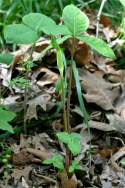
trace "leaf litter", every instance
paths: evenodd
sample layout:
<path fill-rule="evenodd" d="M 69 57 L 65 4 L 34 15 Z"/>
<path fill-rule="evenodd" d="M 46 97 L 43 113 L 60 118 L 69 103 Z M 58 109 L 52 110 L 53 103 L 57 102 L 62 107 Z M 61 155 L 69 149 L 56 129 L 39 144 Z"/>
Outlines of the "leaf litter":
<path fill-rule="evenodd" d="M 5 140 L 11 149 L 12 149 L 11 160 L 13 167 L 7 177 L 0 184 L 1 188 L 23 187 L 27 188 L 34 187 L 39 187 L 60 188 L 58 178 L 62 182 L 63 187 L 68 188 L 74 188 L 78 185 L 81 187 L 100 187 L 104 188 L 117 187 L 125 187 L 125 180 L 124 176 L 125 172 L 124 166 L 122 166 L 120 162 L 125 157 L 125 141 L 124 137 L 125 131 L 125 94 L 124 96 L 125 86 L 124 82 L 125 78 L 124 70 L 118 70 L 114 68 L 115 63 L 110 59 L 100 56 L 94 52 L 84 43 L 78 44 L 76 43 L 77 50 L 75 55 L 75 59 L 79 68 L 80 79 L 82 87 L 83 97 L 85 100 L 86 107 L 90 115 L 89 126 L 91 130 L 91 138 L 89 138 L 85 126 L 82 122 L 82 115 L 78 106 L 77 100 L 71 100 L 72 109 L 71 110 L 72 130 L 80 132 L 82 137 L 81 139 L 82 147 L 80 155 L 76 159 L 82 163 L 82 169 L 77 171 L 71 179 L 68 178 L 66 172 L 60 173 L 59 177 L 55 179 L 55 168 L 45 166 L 40 162 L 56 153 L 64 154 L 64 148 L 58 142 L 54 135 L 57 130 L 62 129 L 61 120 L 61 113 L 59 112 L 57 117 L 57 110 L 60 99 L 56 97 L 55 83 L 60 78 L 55 66 L 55 52 L 51 49 L 42 56 L 42 66 L 39 62 L 40 53 L 50 44 L 50 39 L 42 38 L 37 42 L 33 56 L 33 60 L 38 68 L 33 68 L 29 77 L 31 83 L 27 92 L 28 99 L 27 100 L 26 121 L 34 126 L 32 130 L 28 129 L 28 134 L 24 135 L 17 132 L 16 136 L 13 135 L 9 141 L 7 137 Z M 19 62 L 30 52 L 31 45 L 20 45 L 18 51 L 13 52 L 14 58 L 11 66 L 5 66 L 4 61 L 0 66 L 0 76 L 2 88 L 5 93 L 4 98 L 4 103 L 12 110 L 17 113 L 17 117 L 14 122 L 14 126 L 23 124 L 23 115 L 22 117 L 24 102 L 23 104 L 24 89 L 16 86 L 11 86 L 7 83 L 17 74 L 22 74 L 22 70 Z M 109 27 L 104 27 L 111 24 L 110 20 L 106 20 L 106 17 L 101 20 L 103 25 L 101 28 L 101 35 L 112 45 L 117 34 L 117 32 Z M 91 166 L 88 165 L 89 157 L 88 153 L 90 140 L 93 154 Z M 94 34 L 94 29 L 93 25 L 96 23 L 90 22 L 90 29 Z M 68 57 L 70 52 L 64 43 L 64 48 L 67 52 Z M 55 113 L 54 118 L 47 118 L 50 116 Z M 74 98 L 75 92 L 73 89 L 72 95 Z"/>

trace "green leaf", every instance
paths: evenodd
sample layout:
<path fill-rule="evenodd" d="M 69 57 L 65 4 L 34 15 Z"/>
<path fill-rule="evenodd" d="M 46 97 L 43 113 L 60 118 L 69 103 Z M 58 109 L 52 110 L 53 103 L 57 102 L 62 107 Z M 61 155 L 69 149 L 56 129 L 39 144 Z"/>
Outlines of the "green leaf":
<path fill-rule="evenodd" d="M 68 145 L 69 148 L 74 156 L 80 153 L 81 146 L 80 145 L 80 134 L 76 133 L 72 133 L 70 134 L 66 132 L 60 132 L 56 134 L 58 135 L 57 136 L 59 140 Z"/>
<path fill-rule="evenodd" d="M 47 159 L 43 161 L 43 164 L 49 164 L 47 165 L 53 164 L 53 158 L 49 158 L 51 159 Z"/>
<path fill-rule="evenodd" d="M 49 159 L 43 161 L 43 164 L 49 164 L 47 165 L 52 164 L 53 164 L 53 166 L 61 170 L 65 169 L 64 168 L 63 161 L 64 163 L 64 158 L 60 155 L 56 154 L 58 155 L 55 155 Z"/>
<path fill-rule="evenodd" d="M 74 168 L 72 165 L 70 165 L 69 170 L 70 173 L 74 172 L 75 169 Z"/>
<path fill-rule="evenodd" d="M 80 109 L 83 115 L 86 125 L 88 125 L 88 114 L 85 107 L 82 95 L 82 93 L 80 81 L 78 71 L 78 69 L 77 69 L 75 61 L 73 61 L 72 64 L 73 73 L 75 80 L 77 93 L 80 106 Z"/>
<path fill-rule="evenodd" d="M 58 79 L 55 84 L 56 92 L 61 92 L 61 79 Z"/>
<path fill-rule="evenodd" d="M 5 130 L 9 132 L 13 133 L 13 129 L 12 126 L 7 122 L 9 122 L 15 118 L 16 114 L 13 112 L 6 110 L 1 107 L 0 108 L 0 129 Z"/>
<path fill-rule="evenodd" d="M 71 34 L 67 27 L 64 25 L 56 25 L 55 21 L 53 20 L 49 17 L 45 15 L 38 13 L 29 13 L 29 14 L 23 17 L 23 23 L 32 29 L 39 33 L 41 31 L 47 34 L 52 35 L 69 35 Z"/>
<path fill-rule="evenodd" d="M 123 6 L 125 9 L 125 0 L 120 0 L 120 2 Z"/>
<path fill-rule="evenodd" d="M 14 56 L 11 54 L 7 54 L 3 53 L 1 54 L 0 55 L 0 63 L 4 63 L 8 65 L 10 65 L 12 63 L 13 59 Z"/>
<path fill-rule="evenodd" d="M 52 35 L 72 35 L 72 34 L 65 25 L 55 25 L 55 26 L 51 28 L 50 33 Z"/>
<path fill-rule="evenodd" d="M 24 24 L 25 24 L 29 27 L 37 32 L 43 31 L 44 32 L 47 34 L 50 34 L 51 33 L 51 29 L 53 30 L 56 25 L 56 23 L 49 17 L 43 14 L 37 13 L 31 13 L 27 14 L 27 15 L 22 18 L 24 19 L 22 19 Z"/>
<path fill-rule="evenodd" d="M 74 156 L 80 153 L 81 148 L 80 143 L 80 134 L 76 133 L 71 133 L 70 137 L 70 141 L 68 142 L 68 146 Z"/>
<path fill-rule="evenodd" d="M 114 59 L 116 58 L 114 53 L 112 49 L 108 46 L 108 44 L 101 39 L 97 38 L 93 36 L 80 36 L 76 38 L 86 43 L 92 48 L 102 55 L 110 58 Z"/>
<path fill-rule="evenodd" d="M 68 144 L 70 140 L 70 135 L 66 132 L 60 132 L 56 134 L 59 140 L 66 144 Z"/>
<path fill-rule="evenodd" d="M 72 141 L 68 143 L 68 146 L 71 151 L 71 152 L 73 155 L 74 156 L 78 155 L 80 152 L 81 148 L 80 143 L 75 143 L 72 139 Z"/>
<path fill-rule="evenodd" d="M 81 137 L 79 133 L 71 133 L 70 136 L 73 141 L 77 143 L 78 142 L 80 142 Z"/>
<path fill-rule="evenodd" d="M 57 168 L 61 170 L 65 169 L 64 168 L 63 162 L 64 160 L 62 156 L 60 155 L 55 155 L 53 158 L 53 165 Z"/>
<path fill-rule="evenodd" d="M 12 24 L 14 25 L 9 25 L 5 26 L 4 32 L 4 36 L 6 40 L 6 42 L 10 43 L 23 44 L 30 44 L 34 43 L 38 40 L 39 36 L 38 36 L 37 32 L 26 26 L 22 24 Z"/>
<path fill-rule="evenodd" d="M 53 36 L 51 42 L 52 40 L 52 45 L 54 49 L 55 47 L 56 51 L 56 56 L 57 62 L 57 66 L 59 70 L 62 81 L 63 79 L 64 66 L 63 59 L 63 54 L 61 49 L 57 42 L 56 38 L 54 37 Z"/>
<path fill-rule="evenodd" d="M 70 164 L 69 171 L 70 173 L 75 171 L 76 170 L 82 169 L 81 168 L 80 164 L 79 166 L 79 161 L 73 160 L 71 166 Z"/>
<path fill-rule="evenodd" d="M 85 32 L 87 29 L 89 25 L 89 20 L 87 16 L 79 9 L 75 6 L 73 5 L 69 5 L 67 6 L 63 9 L 63 13 L 62 16 L 64 20 L 64 22 L 67 27 L 72 34 L 73 36 L 77 36 L 81 34 L 79 33 Z"/>

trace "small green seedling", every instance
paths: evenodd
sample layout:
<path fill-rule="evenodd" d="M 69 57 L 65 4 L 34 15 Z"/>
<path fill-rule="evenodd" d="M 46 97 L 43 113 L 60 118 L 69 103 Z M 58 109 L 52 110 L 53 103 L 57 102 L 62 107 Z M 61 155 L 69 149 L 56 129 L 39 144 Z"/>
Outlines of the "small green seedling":
<path fill-rule="evenodd" d="M 24 78 L 25 77 L 21 77 L 17 76 L 16 78 L 12 79 L 9 83 L 10 86 L 16 86 L 22 88 L 29 87 L 30 83 L 30 81 L 29 80 Z"/>
<path fill-rule="evenodd" d="M 25 61 L 21 61 L 21 63 L 27 72 L 30 72 L 33 66 L 33 62 L 30 60 L 25 60 L 27 61 L 23 60 Z"/>
<path fill-rule="evenodd" d="M 58 134 L 57 132 L 57 135 L 58 139 L 62 142 L 67 146 L 68 146 L 68 147 L 72 154 L 74 156 L 78 155 L 80 152 L 81 147 L 80 146 L 80 134 L 76 133 L 59 132 Z M 60 155 L 54 155 L 53 157 L 44 161 L 43 164 L 54 164 L 52 165 L 62 171 L 63 169 L 64 171 L 64 162 L 65 164 L 64 158 Z M 78 161 L 74 160 L 73 160 L 71 165 L 68 168 L 70 173 L 75 171 L 77 169 L 81 169 L 81 168 Z"/>
<path fill-rule="evenodd" d="M 2 163 L 2 167 L 4 168 L 4 177 L 6 177 L 8 175 L 9 171 L 12 167 L 11 162 L 10 164 L 11 152 L 12 154 L 11 148 L 6 145 L 5 143 L 1 142 L 0 143 L 0 148 L 2 148 L 2 152 L 0 156 L 0 163 Z"/>

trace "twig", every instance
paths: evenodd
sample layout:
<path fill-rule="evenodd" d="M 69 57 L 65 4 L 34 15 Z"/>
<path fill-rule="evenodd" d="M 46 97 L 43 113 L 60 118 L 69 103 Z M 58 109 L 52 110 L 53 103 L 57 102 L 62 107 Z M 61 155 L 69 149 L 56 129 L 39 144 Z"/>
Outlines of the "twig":
<path fill-rule="evenodd" d="M 99 33 L 99 25 L 100 19 L 102 12 L 104 6 L 107 0 L 102 0 L 100 8 L 98 13 L 97 16 L 96 29 L 96 37 L 98 37 Z"/>
<path fill-rule="evenodd" d="M 27 121 L 26 117 L 27 109 L 28 95 L 28 90 L 27 86 L 25 86 L 24 95 L 24 123 L 23 121 L 24 125 L 24 133 L 27 134 L 27 122 L 25 121 Z M 33 51 L 34 53 L 35 42 L 31 48 L 29 61 L 30 59 L 32 62 Z M 26 80 L 28 78 L 28 74 L 29 70 L 26 70 L 26 76 L 25 74 Z"/>

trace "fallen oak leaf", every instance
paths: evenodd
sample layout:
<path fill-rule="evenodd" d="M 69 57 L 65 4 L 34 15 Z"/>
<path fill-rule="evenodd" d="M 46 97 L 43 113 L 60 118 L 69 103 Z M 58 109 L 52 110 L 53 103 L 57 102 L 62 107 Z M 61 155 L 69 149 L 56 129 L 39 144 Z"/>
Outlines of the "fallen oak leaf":
<path fill-rule="evenodd" d="M 105 81 L 100 72 L 97 72 L 93 73 L 93 74 L 86 70 L 86 71 L 82 69 L 79 70 L 80 74 L 80 77 L 82 89 L 85 91 L 84 97 L 88 103 L 95 103 L 103 109 L 106 110 L 114 110 L 115 108 L 113 104 L 116 98 L 119 96 L 120 92 L 120 84 L 113 84 Z"/>
<path fill-rule="evenodd" d="M 28 106 L 25 119 L 30 121 L 32 118 L 38 119 L 37 114 L 37 106 L 41 106 L 41 108 L 45 111 L 46 111 L 49 100 L 50 102 L 51 96 L 48 94 L 43 93 L 41 94 L 40 94 L 27 102 Z"/>

